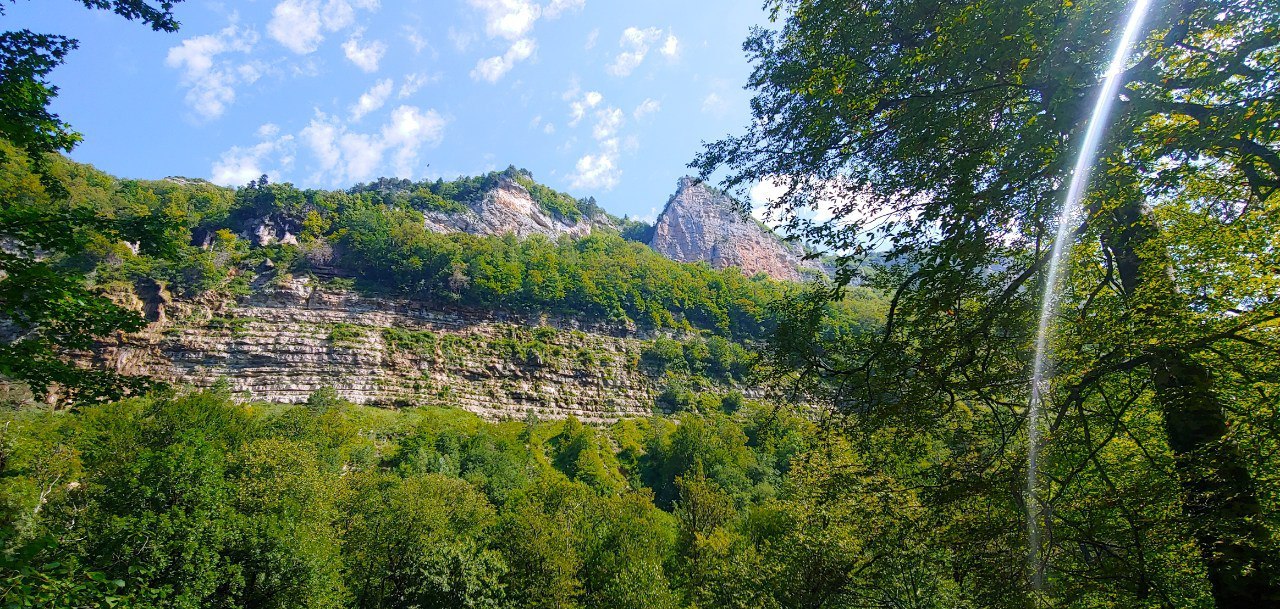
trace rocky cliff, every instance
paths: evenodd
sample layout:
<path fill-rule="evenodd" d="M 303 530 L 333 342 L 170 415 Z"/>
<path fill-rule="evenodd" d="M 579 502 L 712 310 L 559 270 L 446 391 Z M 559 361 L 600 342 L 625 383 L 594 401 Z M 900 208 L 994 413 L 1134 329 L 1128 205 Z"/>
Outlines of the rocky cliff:
<path fill-rule="evenodd" d="M 257 286 L 252 295 L 239 301 L 175 301 L 162 292 L 142 295 L 132 303 L 154 321 L 144 332 L 116 337 L 93 354 L 94 364 L 131 374 L 145 374 L 174 384 L 207 387 L 224 378 L 241 399 L 297 404 L 321 387 L 334 387 L 339 395 L 356 403 L 389 406 L 428 404 L 452 405 L 492 418 L 520 418 L 531 412 L 545 419 L 573 415 L 588 422 L 609 422 L 624 416 L 649 416 L 671 377 L 641 361 L 648 340 L 625 326 L 586 323 L 573 319 L 544 315 L 433 309 L 412 301 L 371 297 L 285 276 Z M 754 388 L 725 385 L 706 387 L 713 392 L 740 391 L 749 397 L 761 393 Z"/>
<path fill-rule="evenodd" d="M 594 227 L 607 222 L 604 218 L 583 218 L 577 221 L 573 221 L 553 215 L 542 208 L 525 188 L 515 180 L 505 176 L 499 178 L 496 186 L 488 190 L 479 200 L 469 204 L 465 210 L 453 212 L 428 210 L 424 211 L 427 229 L 439 232 L 464 232 L 479 235 L 499 235 L 512 234 L 521 238 L 536 234 L 544 235 L 554 239 L 562 235 L 581 237 L 590 233 Z"/>
<path fill-rule="evenodd" d="M 779 236 L 739 211 L 734 201 L 724 194 L 714 191 L 693 178 L 686 177 L 679 180 L 678 188 L 657 220 L 650 247 L 671 259 L 687 262 L 705 261 L 716 268 L 739 266 L 748 276 L 763 272 L 776 279 L 801 281 L 806 271 L 819 272 L 819 266 L 813 261 L 803 259 L 803 252 L 796 246 L 783 241 Z"/>

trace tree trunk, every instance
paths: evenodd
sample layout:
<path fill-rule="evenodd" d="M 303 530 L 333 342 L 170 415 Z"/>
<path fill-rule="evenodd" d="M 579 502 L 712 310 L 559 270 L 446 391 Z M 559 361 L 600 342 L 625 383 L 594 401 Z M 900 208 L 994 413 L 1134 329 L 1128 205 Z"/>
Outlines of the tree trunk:
<path fill-rule="evenodd" d="M 1153 373 L 1157 400 L 1162 409 L 1169 443 L 1176 457 L 1176 469 L 1183 491 L 1183 511 L 1195 534 L 1200 553 L 1205 561 L 1214 599 L 1220 609 L 1239 607 L 1253 609 L 1273 604 L 1259 604 L 1265 600 L 1280 602 L 1279 582 L 1272 581 L 1271 559 L 1266 551 L 1267 533 L 1261 522 L 1263 517 L 1255 486 L 1238 447 L 1226 437 L 1228 426 L 1219 397 L 1213 392 L 1209 370 L 1184 353 L 1168 350 L 1153 353 Z"/>
<path fill-rule="evenodd" d="M 1267 549 L 1269 541 L 1255 484 L 1239 448 L 1227 436 L 1228 424 L 1221 398 L 1213 391 L 1211 373 L 1187 352 L 1159 347 L 1149 352 L 1156 401 L 1162 411 L 1168 441 L 1176 459 L 1175 468 L 1183 492 L 1182 509 L 1192 530 L 1207 571 L 1213 598 L 1218 609 L 1259 609 L 1280 602 L 1280 582 Z M 1184 305 L 1170 278 L 1171 264 L 1166 256 L 1148 247 L 1158 228 L 1139 200 L 1135 200 L 1115 211 L 1115 229 L 1103 237 L 1116 260 L 1122 286 L 1130 301 L 1139 292 L 1144 292 L 1144 301 L 1155 304 L 1138 311 L 1140 317 L 1179 317 Z"/>

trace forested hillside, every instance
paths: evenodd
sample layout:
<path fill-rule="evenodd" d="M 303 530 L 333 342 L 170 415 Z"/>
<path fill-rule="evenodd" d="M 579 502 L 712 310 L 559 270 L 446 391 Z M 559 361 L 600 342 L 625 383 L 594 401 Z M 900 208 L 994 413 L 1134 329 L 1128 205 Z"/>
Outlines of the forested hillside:
<path fill-rule="evenodd" d="M 590 201 L 580 201 L 537 184 L 514 168 L 480 177 L 418 183 L 388 181 L 356 186 L 347 191 L 302 190 L 262 179 L 233 190 L 198 180 L 121 180 L 85 166 L 54 158 L 52 170 L 70 195 L 53 202 L 18 152 L 5 145 L 4 188 L 5 195 L 53 206 L 65 214 L 81 213 L 128 222 L 154 221 L 164 230 L 155 246 L 165 255 L 149 255 L 83 227 L 84 252 L 55 262 L 90 276 L 96 288 L 129 290 L 138 280 L 161 280 L 174 295 L 192 297 L 210 292 L 243 295 L 263 263 L 274 273 L 314 274 L 350 281 L 361 290 L 396 294 L 440 304 L 464 303 L 470 307 L 552 311 L 635 324 L 649 328 L 702 329 L 749 337 L 761 336 L 768 323 L 763 306 L 786 288 L 763 277 L 746 277 L 737 269 L 714 270 L 706 266 L 671 262 L 640 243 L 625 239 L 609 217 Z M 599 219 L 602 229 L 581 239 L 512 238 L 434 232 L 425 227 L 423 211 L 453 210 L 480 198 L 501 179 L 513 177 L 528 185 L 531 195 L 556 216 L 580 219 L 586 214 Z"/>
<path fill-rule="evenodd" d="M 656 224 L 612 216 L 594 199 L 559 192 L 518 168 L 450 180 L 373 179 L 377 166 L 422 176 L 427 154 L 472 167 L 494 141 L 546 162 L 554 183 L 595 193 L 647 187 L 620 171 L 640 164 L 641 132 L 692 143 L 734 111 L 712 45 L 743 8 L 706 2 L 679 7 L 714 23 L 614 27 L 653 7 L 576 0 L 437 3 L 450 51 L 419 36 L 421 14 L 394 13 L 402 58 L 370 24 L 379 2 L 286 0 L 241 5 L 290 56 L 262 50 L 251 16 L 181 42 L 166 56 L 203 121 L 239 103 L 260 142 L 215 153 L 211 176 L 256 174 L 234 189 L 196 178 L 122 179 L 66 157 L 82 137 L 50 109 L 59 90 L 50 79 L 79 43 L 22 29 L 0 33 L 0 606 L 20 608 L 754 608 L 1261 609 L 1280 605 L 1280 28 L 1280 3 L 1261 0 L 1011 0 L 999 2 L 769 0 L 742 48 L 751 69 L 739 129 L 688 152 L 700 178 L 685 178 Z M 340 61 L 363 83 L 386 61 L 454 58 L 446 77 L 420 72 L 380 80 L 349 102 L 305 100 L 306 87 L 256 84 L 306 81 Z M 81 0 L 162 32 L 177 31 L 176 2 Z M 363 182 L 342 190 L 305 188 L 255 175 L 272 163 L 319 184 Z M 501 132 L 472 149 L 443 133 L 455 125 Z M 563 61 L 568 88 L 551 92 L 535 69 Z M 268 99 L 308 116 L 263 125 Z M 745 213 L 746 200 L 797 244 L 788 243 Z M 696 61 L 684 28 L 703 27 Z M 592 28 L 561 37 L 579 12 Z M 446 112 L 414 106 L 429 94 Z M 27 5 L 0 2 L 3 19 Z M 686 115 L 662 124 L 663 106 Z M 101 109 L 122 124 L 128 109 Z M 347 81 L 327 78 L 325 97 Z"/>

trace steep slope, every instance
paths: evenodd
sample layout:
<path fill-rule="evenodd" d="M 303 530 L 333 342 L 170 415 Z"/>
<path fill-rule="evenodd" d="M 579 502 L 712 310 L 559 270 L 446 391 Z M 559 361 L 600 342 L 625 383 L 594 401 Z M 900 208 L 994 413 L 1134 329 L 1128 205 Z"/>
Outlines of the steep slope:
<path fill-rule="evenodd" d="M 776 279 L 797 281 L 802 279 L 806 271 L 819 272 L 819 266 L 812 261 L 804 260 L 802 251 L 738 211 L 733 200 L 726 195 L 714 191 L 693 178 L 685 177 L 678 180 L 678 188 L 659 217 L 649 244 L 654 250 L 671 259 L 684 262 L 704 261 L 716 268 L 739 267 L 748 275 L 764 273 Z"/>

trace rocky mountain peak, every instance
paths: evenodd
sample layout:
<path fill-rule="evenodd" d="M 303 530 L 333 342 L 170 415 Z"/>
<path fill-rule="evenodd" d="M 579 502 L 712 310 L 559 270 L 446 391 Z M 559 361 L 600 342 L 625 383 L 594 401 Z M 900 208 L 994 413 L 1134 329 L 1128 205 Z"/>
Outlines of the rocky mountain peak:
<path fill-rule="evenodd" d="M 465 209 L 454 211 L 424 210 L 427 229 L 439 232 L 465 232 L 478 235 L 500 235 L 511 234 L 521 239 L 538 233 L 554 239 L 564 235 L 576 238 L 588 235 L 601 219 L 584 217 L 572 220 L 550 212 L 536 200 L 529 190 L 516 179 L 507 175 L 499 175 L 494 186 L 490 188 L 478 199 L 468 204 Z"/>
<path fill-rule="evenodd" d="M 743 213 L 738 204 L 726 194 L 712 189 L 697 179 L 687 176 L 678 179 L 676 191 L 657 220 L 649 246 L 670 259 L 686 262 L 705 261 L 715 268 L 740 267 L 747 276 L 762 272 L 776 279 L 801 280 L 805 269 L 818 270 L 818 264 L 804 259 L 800 248 L 783 240 L 775 233 Z"/>

